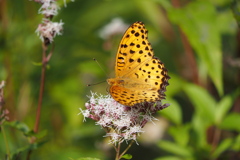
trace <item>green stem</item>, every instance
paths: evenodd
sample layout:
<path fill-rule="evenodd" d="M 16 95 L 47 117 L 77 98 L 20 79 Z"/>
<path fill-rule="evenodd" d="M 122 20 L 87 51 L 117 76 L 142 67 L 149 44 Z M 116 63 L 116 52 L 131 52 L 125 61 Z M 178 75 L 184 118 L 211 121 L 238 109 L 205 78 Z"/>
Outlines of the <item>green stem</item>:
<path fill-rule="evenodd" d="M 3 136 L 4 140 L 4 142 L 6 147 L 7 159 L 8 160 L 10 159 L 10 151 L 7 139 L 3 125 L 0 126 Z"/>
<path fill-rule="evenodd" d="M 122 153 L 119 157 L 119 159 L 127 152 L 132 145 L 134 141 L 133 139 L 128 146 Z"/>
<path fill-rule="evenodd" d="M 120 149 L 121 147 L 121 143 L 118 143 L 117 147 L 115 160 L 119 160 Z"/>

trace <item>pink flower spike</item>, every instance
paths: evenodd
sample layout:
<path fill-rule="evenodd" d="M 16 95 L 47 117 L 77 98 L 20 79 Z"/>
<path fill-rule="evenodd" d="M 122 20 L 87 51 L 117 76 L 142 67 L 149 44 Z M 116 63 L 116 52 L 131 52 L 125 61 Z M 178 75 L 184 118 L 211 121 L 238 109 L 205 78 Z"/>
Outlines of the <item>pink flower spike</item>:
<path fill-rule="evenodd" d="M 45 21 L 41 24 L 39 24 L 38 28 L 36 30 L 37 35 L 39 36 L 42 41 L 44 41 L 44 39 L 48 39 L 50 42 L 51 43 L 52 43 L 54 38 L 55 38 L 56 35 L 60 35 L 63 33 L 61 33 L 63 29 L 63 27 L 62 27 L 64 23 L 62 21 L 58 22 L 52 22 L 46 19 L 43 20 Z"/>
<path fill-rule="evenodd" d="M 55 0 L 41 0 L 42 4 L 41 8 L 39 10 L 39 14 L 41 14 L 45 15 L 45 17 L 53 16 L 58 14 L 58 10 L 61 8 L 57 5 Z"/>

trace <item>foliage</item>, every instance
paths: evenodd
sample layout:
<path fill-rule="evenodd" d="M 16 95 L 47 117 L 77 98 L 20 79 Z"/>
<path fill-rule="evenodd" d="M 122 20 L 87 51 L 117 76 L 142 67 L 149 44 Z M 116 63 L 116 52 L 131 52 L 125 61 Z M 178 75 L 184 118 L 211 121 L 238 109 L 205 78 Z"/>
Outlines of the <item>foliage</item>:
<path fill-rule="evenodd" d="M 48 63 L 39 132 L 33 133 L 40 81 L 41 69 L 41 41 L 34 32 L 41 21 L 42 17 L 38 12 L 40 5 L 33 1 L 22 1 L 16 2 L 3 0 L 0 4 L 0 80 L 6 80 L 6 85 L 4 89 L 4 107 L 9 110 L 9 121 L 1 123 L 0 140 L 0 159 L 27 159 L 28 151 L 32 150 L 31 159 L 85 159 L 113 159 L 113 155 L 109 145 L 103 140 L 103 131 L 91 121 L 83 122 L 83 117 L 79 115 L 79 108 L 83 108 L 91 89 L 92 91 L 106 93 L 107 83 L 89 87 L 85 85 L 92 84 L 108 78 L 91 58 L 96 58 L 108 75 L 112 75 L 116 51 L 122 34 L 117 32 L 104 39 L 100 37 L 101 29 L 113 19 L 120 17 L 125 23 L 130 24 L 136 21 L 143 21 L 149 31 L 149 40 L 153 47 L 155 55 L 163 61 L 170 74 L 170 79 L 165 102 L 170 103 L 170 106 L 159 113 L 169 123 L 164 136 L 147 145 L 143 139 L 139 139 L 138 145 L 133 145 L 128 154 L 124 155 L 125 159 L 185 160 L 220 159 L 239 159 L 240 145 L 240 128 L 239 123 L 240 119 L 239 106 L 240 89 L 239 48 L 239 21 L 240 5 L 238 1 L 218 0 L 203 1 L 199 0 L 185 1 L 175 0 L 171 1 L 161 0 L 134 0 L 130 1 L 124 0 L 115 0 L 101 1 L 97 0 L 85 1 L 67 1 L 66 8 L 63 1 L 57 1 L 61 7 L 59 15 L 53 19 L 58 22 L 62 19 L 64 31 L 62 36 L 57 37 L 54 41 L 54 51 L 50 62 Z M 38 139 L 32 143 L 32 137 Z"/>

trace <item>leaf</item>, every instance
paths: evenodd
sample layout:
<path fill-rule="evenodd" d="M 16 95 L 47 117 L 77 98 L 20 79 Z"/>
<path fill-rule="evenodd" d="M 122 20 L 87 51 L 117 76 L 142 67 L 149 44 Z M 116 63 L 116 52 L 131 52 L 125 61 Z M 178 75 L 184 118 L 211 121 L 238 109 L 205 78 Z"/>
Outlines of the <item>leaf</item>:
<path fill-rule="evenodd" d="M 194 144 L 195 147 L 209 149 L 210 147 L 207 142 L 207 139 L 206 132 L 209 125 L 209 122 L 208 121 L 204 121 L 204 116 L 198 114 L 194 114 L 193 118 L 192 119 L 192 127 L 194 131 L 194 132 L 195 133 L 190 135 L 195 135 Z"/>
<path fill-rule="evenodd" d="M 185 80 L 184 80 L 180 77 L 174 74 L 169 74 L 171 78 L 170 80 L 169 78 L 169 84 L 171 85 L 167 86 L 167 90 L 166 94 L 168 96 L 166 96 L 168 100 L 168 97 L 172 97 L 172 96 L 177 94 L 177 93 L 181 92 L 181 91 L 183 87 L 186 82 Z"/>
<path fill-rule="evenodd" d="M 47 142 L 48 141 L 43 141 L 39 142 L 31 144 L 28 145 L 17 149 L 16 151 L 12 153 L 11 157 L 13 158 L 11 159 L 15 159 L 15 156 L 17 158 L 19 154 L 21 154 L 23 152 L 31 150 L 35 150 Z"/>
<path fill-rule="evenodd" d="M 240 132 L 240 124 L 239 126 L 240 118 L 240 113 L 229 113 L 220 125 L 220 128 L 223 129 L 236 131 Z"/>
<path fill-rule="evenodd" d="M 40 138 L 42 138 L 46 136 L 47 134 L 47 130 L 44 130 L 37 133 L 35 133 L 31 130 L 29 130 L 29 128 L 25 123 L 18 121 L 13 121 L 11 122 L 6 122 L 5 124 L 8 126 L 10 126 L 22 132 L 23 132 L 23 134 L 27 137 L 31 137 L 33 136 L 39 139 Z"/>
<path fill-rule="evenodd" d="M 233 143 L 233 139 L 231 138 L 227 138 L 229 139 L 224 139 L 217 147 L 213 153 L 212 156 L 213 159 L 217 159 L 223 152 L 230 148 L 230 147 Z"/>
<path fill-rule="evenodd" d="M 76 160 L 101 160 L 97 158 L 86 157 L 84 158 L 79 158 Z M 75 160 L 73 159 L 71 158 L 71 160 Z"/>
<path fill-rule="evenodd" d="M 215 10 L 215 6 L 214 6 L 208 1 L 195 0 L 189 3 L 184 7 L 180 9 L 170 9 L 168 13 L 170 20 L 174 23 L 180 26 L 184 33 L 186 34 L 191 45 L 196 52 L 200 60 L 199 62 L 204 64 L 205 68 L 206 68 L 209 75 L 217 89 L 219 94 L 222 95 L 223 93 L 222 70 L 222 63 L 221 40 L 221 30 L 216 24 L 221 22 L 217 22 L 217 15 Z"/>
<path fill-rule="evenodd" d="M 42 66 L 42 62 L 33 62 L 31 63 L 35 66 Z"/>
<path fill-rule="evenodd" d="M 231 107 L 233 102 L 233 100 L 231 96 L 226 96 L 217 104 L 217 108 L 215 113 L 216 117 L 216 124 L 220 124 L 224 117 L 227 113 Z"/>
<path fill-rule="evenodd" d="M 240 152 L 240 132 L 237 137 L 234 139 L 234 143 L 231 148 L 231 149 L 235 151 Z"/>
<path fill-rule="evenodd" d="M 167 101 L 170 105 L 170 106 L 166 108 L 159 112 L 161 115 L 165 117 L 172 122 L 177 125 L 180 125 L 182 122 L 182 113 L 181 108 L 178 103 L 178 102 L 173 99 L 168 98 Z"/>
<path fill-rule="evenodd" d="M 174 154 L 188 158 L 191 158 L 192 156 L 192 149 L 187 147 L 183 147 L 175 143 L 169 142 L 170 141 L 161 140 L 158 144 L 158 146 L 166 151 L 167 151 Z"/>
<path fill-rule="evenodd" d="M 132 155 L 128 154 L 124 154 L 121 158 L 128 159 L 132 159 Z"/>
<path fill-rule="evenodd" d="M 146 15 L 148 18 L 148 20 L 152 22 L 157 29 L 159 29 L 159 26 L 163 27 L 164 26 L 165 26 L 167 22 L 165 21 L 167 21 L 165 16 L 163 16 L 163 15 L 159 9 L 159 8 L 154 1 L 138 0 L 136 0 L 136 4 L 137 6 L 135 7 L 139 7 L 140 11 L 141 9 L 142 14 Z"/>
<path fill-rule="evenodd" d="M 167 156 L 163 157 L 154 159 L 155 160 L 182 160 L 184 159 L 174 156 Z"/>
<path fill-rule="evenodd" d="M 216 125 L 219 125 L 222 121 L 224 117 L 225 117 L 227 113 L 230 109 L 233 104 L 235 99 L 236 99 L 236 97 L 240 95 L 240 89 L 238 88 L 232 95 L 228 95 L 222 98 L 221 100 L 217 105 L 215 114 L 216 116 Z"/>
<path fill-rule="evenodd" d="M 240 27 L 240 3 L 236 0 L 234 0 L 232 6 L 232 10 L 235 18 L 237 22 L 239 27 Z"/>
<path fill-rule="evenodd" d="M 190 99 L 190 100 L 194 106 L 195 110 L 196 110 L 196 114 L 202 116 L 202 120 L 207 121 L 210 123 L 213 123 L 215 118 L 215 114 L 214 116 L 215 110 L 216 102 L 213 98 L 205 89 L 200 87 L 196 85 L 191 84 L 187 84 L 184 86 L 184 90 L 187 95 Z"/>
<path fill-rule="evenodd" d="M 19 130 L 24 133 L 26 134 L 30 132 L 30 130 L 28 126 L 24 123 L 19 121 L 12 121 L 10 122 L 6 122 L 4 123 L 8 126 L 10 126 L 17 129 L 18 130 Z"/>
<path fill-rule="evenodd" d="M 45 137 L 47 134 L 47 130 L 43 130 L 37 133 L 33 132 L 35 131 L 30 131 L 23 134 L 27 137 L 32 137 L 33 136 L 39 139 Z"/>
<path fill-rule="evenodd" d="M 188 142 L 189 142 L 190 134 L 189 136 L 190 125 L 182 125 L 178 126 L 173 126 L 169 128 L 169 133 L 179 145 L 184 147 L 187 146 Z"/>

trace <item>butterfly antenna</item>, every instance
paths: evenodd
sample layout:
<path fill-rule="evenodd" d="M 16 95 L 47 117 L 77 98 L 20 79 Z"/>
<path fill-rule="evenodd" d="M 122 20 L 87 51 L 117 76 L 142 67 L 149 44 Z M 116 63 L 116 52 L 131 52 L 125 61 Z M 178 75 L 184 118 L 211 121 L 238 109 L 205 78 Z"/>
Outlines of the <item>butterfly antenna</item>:
<path fill-rule="evenodd" d="M 106 72 L 105 71 L 100 64 L 94 57 L 93 59 L 98 65 L 105 74 L 107 76 Z M 100 82 L 92 84 L 87 84 L 87 86 L 91 86 L 96 85 L 107 81 L 105 80 Z"/>
<path fill-rule="evenodd" d="M 105 74 L 108 78 L 108 76 L 106 72 L 102 67 L 98 61 L 94 58 L 93 59 L 98 65 Z"/>
<path fill-rule="evenodd" d="M 106 80 L 96 83 L 92 84 L 87 84 L 87 86 L 91 86 L 95 85 L 106 82 Z"/>

